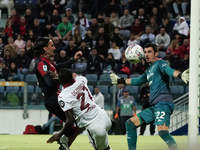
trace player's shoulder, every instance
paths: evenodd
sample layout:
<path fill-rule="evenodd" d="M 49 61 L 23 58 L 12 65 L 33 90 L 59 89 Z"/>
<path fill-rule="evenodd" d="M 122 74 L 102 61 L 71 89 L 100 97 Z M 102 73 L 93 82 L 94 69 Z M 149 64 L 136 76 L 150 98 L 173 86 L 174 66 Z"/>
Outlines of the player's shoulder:
<path fill-rule="evenodd" d="M 83 75 L 79 75 L 75 77 L 75 80 L 81 80 L 85 82 L 87 82 L 87 81 L 86 77 L 82 76 Z"/>
<path fill-rule="evenodd" d="M 168 65 L 167 61 L 166 61 L 162 59 L 159 59 L 156 61 L 158 65 L 163 66 L 164 65 Z"/>

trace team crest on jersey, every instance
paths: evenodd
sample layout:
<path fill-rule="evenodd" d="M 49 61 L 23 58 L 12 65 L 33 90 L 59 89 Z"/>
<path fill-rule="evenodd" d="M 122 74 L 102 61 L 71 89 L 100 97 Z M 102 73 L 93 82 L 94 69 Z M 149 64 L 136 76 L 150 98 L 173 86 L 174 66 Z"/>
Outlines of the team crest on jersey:
<path fill-rule="evenodd" d="M 43 71 L 47 71 L 47 66 L 45 65 L 43 65 Z"/>
<path fill-rule="evenodd" d="M 64 108 L 65 104 L 64 101 L 60 100 L 62 101 L 59 101 L 59 104 L 61 108 Z"/>

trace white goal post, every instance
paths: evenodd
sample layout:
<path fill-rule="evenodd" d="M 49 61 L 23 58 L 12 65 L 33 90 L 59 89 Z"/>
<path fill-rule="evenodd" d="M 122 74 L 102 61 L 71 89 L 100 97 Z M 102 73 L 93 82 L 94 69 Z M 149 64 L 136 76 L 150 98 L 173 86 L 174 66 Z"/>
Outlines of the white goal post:
<path fill-rule="evenodd" d="M 199 67 L 200 61 L 199 55 L 200 49 L 200 0 L 191 0 L 191 5 L 190 34 L 190 71 L 189 76 L 190 74 L 189 87 L 189 107 L 188 114 L 189 118 L 188 125 L 188 143 L 189 149 L 198 149 L 198 142 L 199 144 L 198 138 L 199 132 L 198 128 L 199 124 L 199 97 L 198 99 L 199 93 L 199 86 L 198 88 L 199 82 L 199 77 L 200 71 Z"/>

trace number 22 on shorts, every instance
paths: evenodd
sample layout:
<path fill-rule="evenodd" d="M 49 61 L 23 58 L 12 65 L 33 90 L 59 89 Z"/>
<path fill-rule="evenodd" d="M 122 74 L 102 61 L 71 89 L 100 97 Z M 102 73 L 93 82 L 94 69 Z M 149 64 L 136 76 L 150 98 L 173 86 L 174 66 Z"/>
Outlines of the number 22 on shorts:
<path fill-rule="evenodd" d="M 156 119 L 158 119 L 158 122 L 162 120 L 159 119 L 164 119 L 165 113 L 164 111 L 160 111 L 162 112 L 158 111 L 157 114 Z"/>

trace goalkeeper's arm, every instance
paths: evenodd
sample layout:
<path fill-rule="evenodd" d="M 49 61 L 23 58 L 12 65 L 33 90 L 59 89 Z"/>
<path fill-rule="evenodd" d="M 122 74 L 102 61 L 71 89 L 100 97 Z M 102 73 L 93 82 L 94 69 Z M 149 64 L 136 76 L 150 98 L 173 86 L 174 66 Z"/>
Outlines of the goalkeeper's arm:
<path fill-rule="evenodd" d="M 189 69 L 188 69 L 183 72 L 181 72 L 177 70 L 174 71 L 173 74 L 174 77 L 182 79 L 185 83 L 186 83 L 186 85 L 189 80 Z"/>

